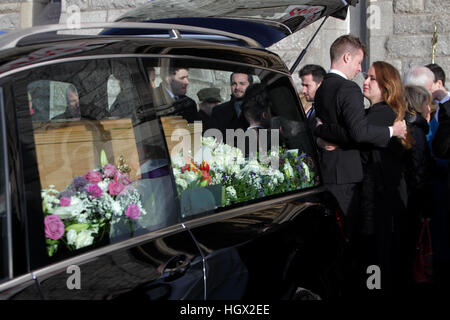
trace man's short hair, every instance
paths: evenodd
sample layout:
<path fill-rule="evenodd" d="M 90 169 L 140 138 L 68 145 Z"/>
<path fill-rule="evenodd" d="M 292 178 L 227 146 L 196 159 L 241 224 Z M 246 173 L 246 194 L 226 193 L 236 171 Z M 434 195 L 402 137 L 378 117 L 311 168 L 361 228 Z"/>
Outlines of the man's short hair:
<path fill-rule="evenodd" d="M 189 70 L 189 68 L 183 67 L 171 67 L 167 68 L 161 67 L 160 71 L 162 79 L 164 79 L 164 81 L 167 77 L 171 77 L 175 75 L 177 71 L 185 69 L 184 70 L 190 71 Z"/>
<path fill-rule="evenodd" d="M 249 85 L 252 85 L 253 83 L 253 76 L 249 74 L 240 72 L 233 72 L 230 76 L 230 84 L 232 84 L 233 79 L 233 75 L 238 74 L 246 74 L 248 79 Z"/>
<path fill-rule="evenodd" d="M 363 44 L 359 38 L 350 34 L 341 36 L 334 41 L 330 48 L 330 54 L 331 62 L 334 62 L 347 52 L 354 54 L 357 50 L 361 49 L 365 57 L 367 54 L 367 47 Z"/>
<path fill-rule="evenodd" d="M 439 65 L 435 64 L 429 64 L 424 67 L 426 67 L 432 71 L 434 75 L 434 82 L 436 82 L 439 80 L 443 81 L 442 82 L 442 84 L 445 88 L 445 82 L 446 76 L 444 71 Z"/>
<path fill-rule="evenodd" d="M 264 112 L 270 113 L 271 108 L 271 104 L 270 100 L 266 91 L 265 85 L 258 83 L 257 84 L 251 85 L 247 88 L 242 105 L 242 111 L 246 118 L 259 122 L 263 120 L 263 116 L 262 116 Z"/>
<path fill-rule="evenodd" d="M 432 71 L 428 68 L 423 66 L 416 66 L 411 68 L 405 73 L 405 74 L 403 78 L 403 84 L 406 85 L 410 85 L 421 86 L 426 87 L 430 80 L 435 81 L 434 75 Z"/>
<path fill-rule="evenodd" d="M 314 82 L 318 84 L 322 81 L 326 74 L 326 72 L 324 68 L 319 65 L 312 64 L 308 64 L 301 68 L 299 72 L 299 76 L 302 77 L 311 74 Z"/>

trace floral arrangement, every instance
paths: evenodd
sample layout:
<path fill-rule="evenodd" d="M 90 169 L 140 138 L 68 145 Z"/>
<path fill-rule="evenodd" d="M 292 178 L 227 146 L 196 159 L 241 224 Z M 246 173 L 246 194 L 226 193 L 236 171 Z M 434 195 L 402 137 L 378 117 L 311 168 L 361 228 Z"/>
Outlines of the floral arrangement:
<path fill-rule="evenodd" d="M 146 213 L 141 204 L 140 195 L 131 182 L 127 173 L 120 170 L 112 164 L 106 164 L 100 169 L 91 171 L 84 175 L 75 177 L 70 185 L 60 192 L 56 190 L 51 186 L 47 189 L 42 190 L 45 234 L 49 256 L 53 255 L 63 243 L 71 251 L 91 245 L 96 241 L 100 240 L 114 228 L 114 224 L 123 223 L 128 224 L 133 232 L 133 224 L 137 222 L 140 217 Z"/>
<path fill-rule="evenodd" d="M 225 198 L 223 202 L 226 205 L 250 200 L 271 195 L 314 186 L 317 178 L 314 172 L 314 161 L 304 153 L 300 153 L 296 150 L 287 150 L 280 148 L 276 151 L 272 151 L 263 159 L 245 159 L 240 149 L 223 143 L 219 143 L 212 137 L 202 138 L 202 146 L 200 153 L 190 158 L 191 163 L 185 166 L 182 152 L 172 157 L 173 170 L 179 194 L 185 190 L 202 186 L 213 185 L 221 185 L 225 190 Z M 197 164 L 201 159 L 201 165 Z M 274 162 L 278 166 L 272 166 Z"/>

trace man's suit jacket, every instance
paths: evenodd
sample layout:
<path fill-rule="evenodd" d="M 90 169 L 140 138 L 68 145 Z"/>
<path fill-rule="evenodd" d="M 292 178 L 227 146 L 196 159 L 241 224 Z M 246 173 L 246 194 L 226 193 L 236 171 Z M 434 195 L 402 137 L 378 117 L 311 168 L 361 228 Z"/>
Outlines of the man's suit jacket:
<path fill-rule="evenodd" d="M 432 144 L 433 152 L 437 157 L 445 159 L 450 159 L 450 100 L 439 105 L 439 111 L 438 120 L 439 124 L 435 135 L 433 141 L 432 139 Z"/>
<path fill-rule="evenodd" d="M 236 129 L 240 128 L 245 131 L 248 127 L 248 123 L 241 111 L 241 113 L 238 118 L 234 105 L 236 101 L 233 97 L 230 101 L 218 105 L 213 108 L 212 117 L 211 115 L 212 120 L 211 125 L 220 130 L 224 136 L 225 140 L 225 129 Z"/>
<path fill-rule="evenodd" d="M 343 184 L 356 183 L 362 181 L 363 175 L 361 160 L 357 144 L 362 142 L 369 143 L 381 147 L 385 146 L 389 143 L 390 136 L 388 128 L 369 125 L 365 116 L 363 97 L 361 90 L 357 84 L 338 75 L 333 73 L 328 73 L 324 78 L 323 82 L 316 92 L 314 104 L 316 109 L 316 117 L 320 118 L 324 124 L 316 128 L 315 135 L 325 140 L 338 144 L 340 147 L 333 151 L 329 151 L 323 150 L 321 158 L 324 182 L 330 184 Z"/>
<path fill-rule="evenodd" d="M 196 120 L 201 120 L 198 116 L 198 112 L 196 102 L 191 98 L 185 95 L 177 97 L 177 99 L 172 97 L 164 87 L 162 83 L 161 85 L 154 89 L 153 94 L 153 102 L 156 109 L 161 115 L 179 115 L 181 116 L 190 123 L 194 122 Z"/>
<path fill-rule="evenodd" d="M 313 104 L 306 114 L 307 118 L 307 121 L 309 126 L 312 131 L 314 131 L 316 126 L 316 113 L 314 104 Z"/>

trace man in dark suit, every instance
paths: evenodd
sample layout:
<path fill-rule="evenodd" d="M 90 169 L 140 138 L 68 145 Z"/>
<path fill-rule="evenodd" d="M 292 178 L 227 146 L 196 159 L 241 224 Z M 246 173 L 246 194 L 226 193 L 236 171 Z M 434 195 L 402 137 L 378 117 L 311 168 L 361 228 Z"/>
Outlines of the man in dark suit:
<path fill-rule="evenodd" d="M 304 107 L 304 110 L 310 126 L 313 131 L 316 126 L 314 99 L 317 90 L 320 86 L 326 74 L 325 69 L 318 65 L 313 64 L 309 64 L 301 68 L 299 72 L 299 76 L 302 82 L 302 88 L 301 92 L 306 99 L 307 103 Z"/>
<path fill-rule="evenodd" d="M 248 126 L 248 123 L 241 112 L 241 106 L 246 90 L 253 82 L 252 76 L 244 73 L 232 73 L 230 77 L 230 83 L 232 92 L 230 101 L 228 101 L 215 107 L 212 113 L 212 120 L 211 125 L 221 131 L 224 137 L 226 136 L 226 129 L 241 129 L 245 130 Z"/>
<path fill-rule="evenodd" d="M 359 205 L 358 203 L 360 183 L 363 177 L 363 173 L 358 144 L 363 143 L 370 143 L 376 146 L 386 146 L 393 135 L 403 137 L 406 133 L 406 125 L 404 121 L 394 123 L 392 127 L 380 127 L 368 125 L 364 109 L 363 97 L 360 87 L 352 81 L 358 73 L 362 71 L 361 66 L 366 50 L 365 45 L 356 37 L 349 35 L 344 35 L 335 40 L 330 49 L 331 69 L 322 82 L 316 93 L 314 101 L 317 117 L 326 125 L 319 125 L 315 131 L 316 136 L 324 140 L 340 145 L 332 151 L 322 150 L 321 155 L 322 169 L 324 184 L 336 198 L 347 220 L 346 227 L 348 236 L 352 236 L 353 225 Z M 342 134 L 346 135 L 352 143 L 342 144 Z"/>
<path fill-rule="evenodd" d="M 438 64 L 430 64 L 425 66 L 432 71 L 434 75 L 434 80 L 431 89 L 432 96 L 437 106 L 435 117 L 438 121 L 438 126 L 433 141 L 432 139 L 433 152 L 439 157 L 445 159 L 450 159 L 450 95 L 445 86 L 445 72 Z"/>
<path fill-rule="evenodd" d="M 187 88 L 189 84 L 189 70 L 185 68 L 161 68 L 161 76 L 163 80 L 159 86 L 153 90 L 153 101 L 156 108 L 160 113 L 162 115 L 180 115 L 189 122 L 192 122 L 198 120 L 197 111 L 197 106 L 194 100 L 187 96 L 186 95 Z"/>

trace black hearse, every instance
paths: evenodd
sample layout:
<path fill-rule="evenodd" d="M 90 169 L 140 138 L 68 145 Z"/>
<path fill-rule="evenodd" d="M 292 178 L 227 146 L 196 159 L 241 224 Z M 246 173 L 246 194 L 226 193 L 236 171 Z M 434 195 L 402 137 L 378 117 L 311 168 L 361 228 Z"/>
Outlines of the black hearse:
<path fill-rule="evenodd" d="M 344 241 L 336 212 L 336 201 L 323 189 L 315 145 L 288 68 L 279 57 L 265 48 L 317 20 L 330 17 L 345 18 L 350 1 L 330 0 L 246 1 L 214 1 L 196 6 L 194 1 L 184 4 L 177 1 L 155 0 L 112 23 L 81 25 L 46 25 L 0 35 L 0 222 L 1 228 L 0 257 L 0 298 L 5 299 L 257 299 L 297 299 L 309 291 L 309 297 L 326 299 L 340 295 L 339 268 Z M 263 85 L 271 103 L 272 127 L 284 139 L 266 158 L 248 158 L 236 147 L 219 138 L 217 130 L 205 135 L 205 123 L 185 116 L 186 105 L 158 90 L 175 69 L 186 69 L 189 74 L 186 96 L 198 108 L 197 91 L 203 88 L 219 88 L 222 102 L 229 100 L 231 73 L 245 73 Z M 95 35 L 75 34 L 80 29 L 100 29 Z"/>

